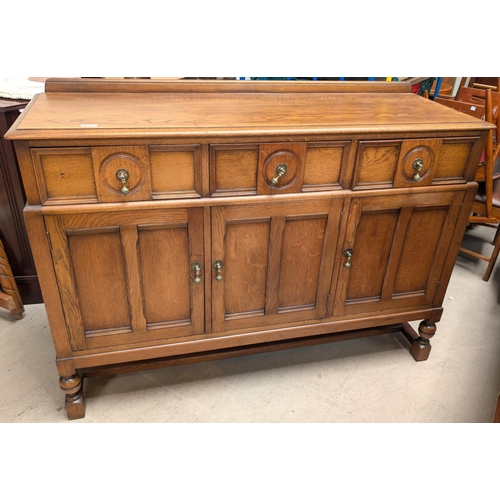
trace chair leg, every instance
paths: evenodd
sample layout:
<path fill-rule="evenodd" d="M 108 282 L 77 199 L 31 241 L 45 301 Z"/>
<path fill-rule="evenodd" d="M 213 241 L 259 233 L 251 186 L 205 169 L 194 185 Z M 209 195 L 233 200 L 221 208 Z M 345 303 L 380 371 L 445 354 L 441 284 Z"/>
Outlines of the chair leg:
<path fill-rule="evenodd" d="M 500 252 L 500 223 L 496 232 L 495 237 L 493 242 L 494 248 L 489 260 L 488 266 L 484 275 L 483 280 L 487 282 L 489 280 L 497 259 Z"/>
<path fill-rule="evenodd" d="M 500 395 L 499 393 L 495 410 L 493 421 L 493 423 L 500 423 Z"/>
<path fill-rule="evenodd" d="M 0 305 L 8 309 L 12 315 L 19 319 L 23 317 L 24 308 L 22 302 L 10 265 L 1 240 L 0 241 L 0 290 L 4 292 L 0 294 Z"/>

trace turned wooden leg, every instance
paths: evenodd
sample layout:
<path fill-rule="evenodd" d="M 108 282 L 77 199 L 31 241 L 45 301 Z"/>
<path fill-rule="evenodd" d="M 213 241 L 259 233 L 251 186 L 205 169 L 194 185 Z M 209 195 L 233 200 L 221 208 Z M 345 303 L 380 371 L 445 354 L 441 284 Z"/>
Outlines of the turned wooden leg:
<path fill-rule="evenodd" d="M 83 392 L 83 376 L 79 374 L 76 374 L 70 377 L 60 377 L 60 388 L 66 393 L 65 406 L 69 420 L 83 418 L 85 415 L 85 400 Z"/>
<path fill-rule="evenodd" d="M 24 308 L 22 302 L 10 265 L 1 240 L 0 241 L 0 306 L 8 309 L 12 315 L 18 319 L 23 317 Z"/>
<path fill-rule="evenodd" d="M 416 361 L 422 361 L 427 360 L 430 354 L 431 348 L 430 340 L 434 335 L 437 329 L 435 324 L 428 321 L 429 320 L 424 320 L 419 324 L 418 334 L 408 323 L 402 324 L 402 329 L 405 336 L 411 344 L 410 353 Z"/>

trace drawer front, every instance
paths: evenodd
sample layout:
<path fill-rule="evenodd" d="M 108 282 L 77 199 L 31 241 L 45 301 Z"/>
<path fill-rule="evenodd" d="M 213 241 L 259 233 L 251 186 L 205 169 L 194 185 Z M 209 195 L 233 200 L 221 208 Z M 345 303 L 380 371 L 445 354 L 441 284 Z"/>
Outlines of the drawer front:
<path fill-rule="evenodd" d="M 356 190 L 365 189 L 419 187 L 468 181 L 471 168 L 471 156 L 479 137 L 469 137 L 465 138 L 390 140 L 359 141 L 354 170 L 352 188 Z"/>
<path fill-rule="evenodd" d="M 477 166 L 471 161 L 477 156 L 475 151 L 480 145 L 479 137 L 469 137 L 467 138 L 445 139 L 444 138 L 438 158 L 434 174 L 433 184 L 471 181 L 475 177 L 471 174 Z"/>
<path fill-rule="evenodd" d="M 276 143 L 274 144 L 262 144 L 259 149 L 258 181 L 257 186 L 257 193 L 264 195 L 284 194 L 301 192 L 304 174 L 304 169 L 307 147 L 307 143 Z"/>
<path fill-rule="evenodd" d="M 336 190 L 342 188 L 342 181 L 345 176 L 349 155 L 350 141 L 326 141 L 322 142 L 211 145 L 210 150 L 210 193 L 212 197 L 225 196 L 274 195 L 278 194 Z"/>
<path fill-rule="evenodd" d="M 68 148 L 36 148 L 31 150 L 35 174 L 42 204 L 91 203 L 98 202 L 91 152 L 91 148 L 83 147 Z"/>
<path fill-rule="evenodd" d="M 151 173 L 152 199 L 199 198 L 202 194 L 202 172 L 201 149 L 200 145 L 184 145 L 180 146 L 160 145 L 151 145 L 149 148 L 149 157 Z"/>
<path fill-rule="evenodd" d="M 79 147 L 53 148 L 35 148 L 31 149 L 35 173 L 41 198 L 43 204 L 62 204 L 137 201 L 177 198 L 195 198 L 201 196 L 201 149 L 199 145 L 165 146 L 156 145 L 146 146 Z"/>
<path fill-rule="evenodd" d="M 308 143 L 305 164 L 305 170 L 302 188 L 302 192 L 321 191 L 328 191 L 342 189 L 347 170 L 351 141 L 336 141 L 334 142 L 314 142 Z"/>
<path fill-rule="evenodd" d="M 140 146 L 117 147 L 100 147 L 92 148 L 92 156 L 99 202 L 144 201 L 152 198 L 148 148 Z"/>
<path fill-rule="evenodd" d="M 222 145 L 210 145 L 210 195 L 215 197 L 220 196 L 245 196 L 257 194 L 257 176 L 258 168 L 259 148 L 259 144 L 226 144 Z"/>

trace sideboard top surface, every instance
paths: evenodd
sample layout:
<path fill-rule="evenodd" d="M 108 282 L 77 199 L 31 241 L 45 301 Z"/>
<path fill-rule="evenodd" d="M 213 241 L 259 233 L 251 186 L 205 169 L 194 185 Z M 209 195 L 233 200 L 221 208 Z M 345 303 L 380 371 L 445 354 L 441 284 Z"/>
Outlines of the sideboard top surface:
<path fill-rule="evenodd" d="M 261 136 L 281 134 L 296 135 L 342 133 L 430 132 L 456 130 L 481 131 L 492 127 L 491 125 L 410 93 L 317 93 L 313 94 L 287 93 L 280 94 L 224 93 L 55 93 L 39 93 L 5 137 L 9 139 L 71 139 L 129 137 Z"/>

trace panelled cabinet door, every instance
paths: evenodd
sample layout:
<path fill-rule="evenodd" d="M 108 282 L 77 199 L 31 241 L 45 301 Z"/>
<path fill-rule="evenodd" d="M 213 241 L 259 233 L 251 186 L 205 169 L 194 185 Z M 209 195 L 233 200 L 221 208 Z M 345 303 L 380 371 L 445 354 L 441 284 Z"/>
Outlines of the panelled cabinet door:
<path fill-rule="evenodd" d="M 367 313 L 417 306 L 432 305 L 464 196 L 464 191 L 433 192 L 377 197 L 358 197 L 351 201 L 345 239 L 342 249 L 342 260 L 336 268 L 338 282 L 333 311 L 334 316 Z"/>
<path fill-rule="evenodd" d="M 333 267 L 334 253 L 330 250 L 336 247 L 339 222 L 343 199 L 324 199 L 311 201 L 225 206 L 212 208 L 212 328 L 214 332 L 260 327 L 325 317 Z"/>
<path fill-rule="evenodd" d="M 71 344 L 75 351 L 115 345 L 145 342 L 204 333 L 204 290 L 203 247 L 203 219 L 202 208 L 185 209 L 124 211 L 113 213 L 86 213 L 46 217 L 46 227 L 50 237 L 54 266 Z"/>

